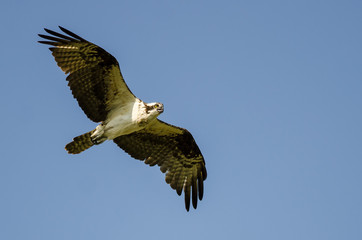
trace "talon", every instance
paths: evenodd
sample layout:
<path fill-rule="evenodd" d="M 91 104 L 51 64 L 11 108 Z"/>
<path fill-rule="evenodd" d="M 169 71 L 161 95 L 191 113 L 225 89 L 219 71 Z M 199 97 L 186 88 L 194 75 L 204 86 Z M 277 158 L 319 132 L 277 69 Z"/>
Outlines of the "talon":
<path fill-rule="evenodd" d="M 93 144 L 97 145 L 102 143 L 106 140 L 108 139 L 103 137 L 98 137 L 92 138 L 91 136 L 91 140 Z"/>

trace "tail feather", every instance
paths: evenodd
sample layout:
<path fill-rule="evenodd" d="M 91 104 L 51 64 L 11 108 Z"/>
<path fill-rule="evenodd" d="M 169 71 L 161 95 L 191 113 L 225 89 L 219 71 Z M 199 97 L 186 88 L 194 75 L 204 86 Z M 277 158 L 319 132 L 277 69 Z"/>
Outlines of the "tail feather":
<path fill-rule="evenodd" d="M 89 132 L 81 135 L 74 138 L 72 142 L 68 143 L 65 147 L 69 154 L 78 154 L 94 145 L 94 144 L 91 139 L 91 135 L 93 134 L 95 130 L 93 130 Z"/>

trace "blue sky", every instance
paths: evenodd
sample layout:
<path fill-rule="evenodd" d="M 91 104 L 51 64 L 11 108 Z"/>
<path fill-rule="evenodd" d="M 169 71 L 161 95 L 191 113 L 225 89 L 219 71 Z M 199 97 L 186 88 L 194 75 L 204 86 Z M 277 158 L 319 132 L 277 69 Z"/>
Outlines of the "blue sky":
<path fill-rule="evenodd" d="M 0 239 L 14 240 L 33 239 L 39 240 L 78 239 L 246 239 L 250 240 L 281 239 L 362 239 L 362 64 L 362 1 L 160 1 L 66 1 L 8 1 L 1 4 L 0 17 L 2 34 L 0 102 L 1 106 L 0 217 Z M 135 95 L 147 102 L 160 101 L 166 106 L 160 119 L 191 131 L 204 155 L 208 172 L 204 197 L 196 210 L 185 211 L 183 197 L 179 197 L 164 181 L 164 176 L 156 166 L 152 168 L 130 157 L 110 141 L 78 155 L 68 155 L 63 148 L 72 138 L 94 128 L 96 124 L 88 120 L 72 97 L 63 73 L 56 65 L 47 47 L 37 43 L 44 27 L 55 30 L 59 24 L 107 50 L 118 59 L 126 82 Z"/>

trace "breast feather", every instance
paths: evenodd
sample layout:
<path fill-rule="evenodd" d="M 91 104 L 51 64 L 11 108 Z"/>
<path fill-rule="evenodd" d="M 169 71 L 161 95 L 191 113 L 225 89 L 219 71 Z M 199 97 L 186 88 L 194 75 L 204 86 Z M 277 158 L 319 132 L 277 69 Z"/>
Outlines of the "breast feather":
<path fill-rule="evenodd" d="M 107 116 L 107 120 L 105 124 L 105 134 L 110 140 L 122 135 L 125 135 L 141 129 L 137 124 L 137 120 L 139 105 L 139 101 L 135 100 L 133 103 L 129 103 L 111 111 Z"/>

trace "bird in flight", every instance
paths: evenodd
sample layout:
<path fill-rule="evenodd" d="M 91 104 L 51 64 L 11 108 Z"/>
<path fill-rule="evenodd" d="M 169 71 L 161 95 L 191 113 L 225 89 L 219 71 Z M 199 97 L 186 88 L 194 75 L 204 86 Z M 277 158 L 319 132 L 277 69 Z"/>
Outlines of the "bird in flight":
<path fill-rule="evenodd" d="M 102 143 L 107 140 L 111 140 L 115 143 L 132 157 L 142 161 L 151 166 L 158 165 L 165 176 L 166 181 L 180 196 L 184 192 L 186 210 L 189 211 L 191 198 L 193 207 L 197 209 L 197 199 L 202 200 L 203 196 L 203 181 L 208 177 L 203 156 L 191 133 L 187 130 L 164 122 L 157 118 L 164 110 L 163 104 L 158 102 L 146 103 L 135 96 L 129 89 L 124 80 L 117 60 L 105 50 L 64 28 L 59 26 L 62 34 L 48 29 L 44 29 L 49 35 L 39 34 L 40 37 L 46 39 L 38 42 L 40 43 L 50 45 L 50 50 L 60 68 L 68 75 L 66 79 L 74 97 L 83 111 L 89 119 L 99 124 L 95 129 L 74 138 L 72 142 L 68 143 L 64 148 L 71 154 L 78 154 L 91 147 Z"/>

